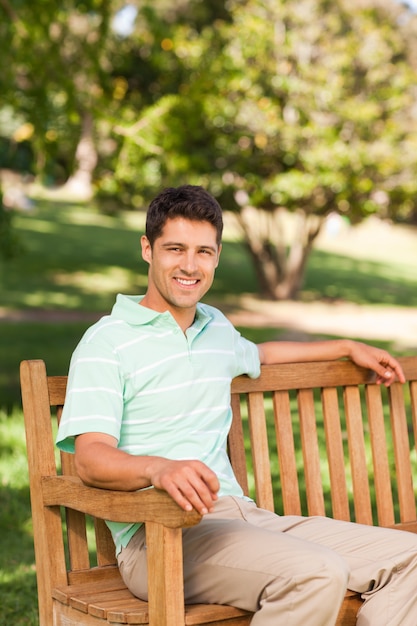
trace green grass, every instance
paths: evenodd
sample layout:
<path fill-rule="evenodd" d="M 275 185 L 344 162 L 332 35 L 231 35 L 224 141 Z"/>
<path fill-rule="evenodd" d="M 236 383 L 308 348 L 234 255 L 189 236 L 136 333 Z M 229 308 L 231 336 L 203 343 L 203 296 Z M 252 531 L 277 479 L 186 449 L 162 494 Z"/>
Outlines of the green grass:
<path fill-rule="evenodd" d="M 72 312 L 88 312 L 97 317 L 111 308 L 116 292 L 143 292 L 146 285 L 146 266 L 140 257 L 139 238 L 144 226 L 144 214 L 123 212 L 117 217 L 102 215 L 95 210 L 79 205 L 42 201 L 33 212 L 17 214 L 15 222 L 24 252 L 14 260 L 7 263 L 0 261 L 0 308 L 32 311 L 50 309 Z M 33 626 L 37 624 L 36 589 L 23 422 L 20 404 L 18 364 L 24 358 L 44 358 L 51 374 L 65 374 L 74 347 L 91 320 L 56 322 L 0 322 L 0 626 Z M 393 306 L 417 306 L 417 279 L 416 230 L 392 231 L 393 246 L 373 240 L 371 230 L 358 242 L 351 232 L 339 251 L 332 241 L 324 241 L 311 255 L 301 299 L 307 301 L 318 299 L 341 299 L 359 303 L 375 303 Z M 228 307 L 237 307 L 241 294 L 257 294 L 256 278 L 248 256 L 242 243 L 226 236 L 221 263 L 208 301 Z M 257 342 L 279 337 L 284 329 L 258 328 L 241 328 L 248 338 Z M 381 346 L 391 349 L 390 343 L 378 342 Z"/>
<path fill-rule="evenodd" d="M 55 323 L 47 324 L 39 322 L 9 322 L 0 324 L 0 388 L 1 408 L 9 412 L 20 403 L 19 364 L 23 359 L 44 359 L 48 367 L 48 371 L 51 375 L 67 373 L 70 356 L 82 334 L 90 322 L 64 323 Z"/>
<path fill-rule="evenodd" d="M 147 267 L 140 255 L 140 239 L 144 226 L 144 214 L 140 212 L 123 212 L 115 217 L 102 214 L 85 206 L 42 202 L 31 212 L 18 214 L 14 221 L 24 250 L 14 261 L 0 262 L 0 284 L 1 306 L 18 309 L 44 308 L 77 311 L 108 311 L 117 292 L 136 292 L 145 290 Z M 324 299 L 341 299 L 357 303 L 374 303 L 401 306 L 417 306 L 417 256 L 415 252 L 417 241 L 417 229 L 392 226 L 392 245 L 385 241 L 377 226 L 349 234 L 348 247 L 340 242 L 340 249 L 324 238 L 310 255 L 301 300 Z M 257 294 L 257 287 L 255 273 L 243 243 L 227 237 L 227 230 L 221 262 L 209 299 L 215 301 L 246 293 Z"/>
<path fill-rule="evenodd" d="M 325 297 L 334 300 L 342 300 L 362 304 L 373 304 L 393 306 L 417 307 L 416 266 L 411 274 L 409 266 L 405 267 L 405 263 L 391 264 L 389 260 L 386 263 L 364 259 L 357 259 L 317 250 L 312 255 L 307 269 L 304 293 L 304 299 L 315 300 Z M 405 255 L 402 260 L 406 260 Z"/>
<path fill-rule="evenodd" d="M 83 206 L 42 203 L 32 212 L 17 215 L 15 221 L 23 250 L 19 256 L 1 267 L 2 306 L 16 308 L 48 308 L 68 310 L 95 311 L 107 310 L 115 292 L 119 290 L 140 288 L 145 279 L 143 262 L 139 262 L 140 232 L 143 222 L 143 216 L 139 214 L 122 214 L 119 218 L 102 215 Z"/>
<path fill-rule="evenodd" d="M 37 609 L 36 576 L 35 572 L 29 494 L 24 436 L 23 419 L 21 412 L 16 410 L 10 416 L 0 411 L 0 571 L 0 625 L 5 626 L 34 626 L 38 624 Z"/>

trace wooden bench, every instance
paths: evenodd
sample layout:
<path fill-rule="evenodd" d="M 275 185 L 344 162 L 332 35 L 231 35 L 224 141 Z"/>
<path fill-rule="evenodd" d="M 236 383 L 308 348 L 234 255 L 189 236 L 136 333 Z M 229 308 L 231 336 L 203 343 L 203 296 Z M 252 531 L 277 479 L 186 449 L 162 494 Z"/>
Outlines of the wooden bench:
<path fill-rule="evenodd" d="M 416 464 L 417 396 L 417 357 L 400 358 L 408 381 L 404 386 L 395 382 L 389 390 L 374 384 L 373 374 L 346 361 L 288 365 L 264 366 L 260 379 L 236 378 L 232 385 L 233 426 L 230 435 L 229 450 L 234 469 L 245 492 L 254 496 L 260 506 L 285 514 L 328 515 L 341 519 L 403 528 L 417 533 L 416 508 L 412 461 Z M 65 400 L 66 377 L 48 377 L 42 360 L 21 362 L 21 381 L 27 443 L 39 603 L 40 626 L 119 624 L 150 624 L 154 626 L 219 625 L 242 626 L 250 623 L 251 614 L 233 607 L 212 605 L 184 606 L 183 600 L 181 528 L 199 523 L 200 517 L 196 512 L 185 513 L 163 492 L 154 489 L 131 493 L 102 490 L 84 486 L 75 474 L 72 454 L 58 454 L 54 444 L 55 426 L 51 417 L 51 407 L 55 407 L 58 420 Z M 149 603 L 138 600 L 124 586 L 116 565 L 112 540 L 103 520 L 146 522 L 149 566 Z M 354 626 L 361 599 L 348 591 L 336 624 Z"/>

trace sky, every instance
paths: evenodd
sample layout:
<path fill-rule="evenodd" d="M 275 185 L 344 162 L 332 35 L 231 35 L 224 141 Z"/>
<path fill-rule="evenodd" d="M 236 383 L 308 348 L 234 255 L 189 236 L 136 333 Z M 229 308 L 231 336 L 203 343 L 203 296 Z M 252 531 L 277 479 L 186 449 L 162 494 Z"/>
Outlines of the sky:
<path fill-rule="evenodd" d="M 113 21 L 113 30 L 119 35 L 123 37 L 129 36 L 132 33 L 135 21 L 138 11 L 136 7 L 128 2 L 127 2 L 122 9 L 118 11 Z M 408 5 L 412 11 L 417 12 L 417 0 L 397 0 L 400 2 Z"/>
<path fill-rule="evenodd" d="M 405 0 L 406 4 L 408 4 L 413 11 L 417 12 L 417 0 Z"/>
<path fill-rule="evenodd" d="M 137 14 L 137 8 L 132 5 L 128 3 L 116 14 L 113 20 L 113 30 L 120 36 L 124 37 L 129 36 L 132 32 L 134 28 L 134 24 Z"/>

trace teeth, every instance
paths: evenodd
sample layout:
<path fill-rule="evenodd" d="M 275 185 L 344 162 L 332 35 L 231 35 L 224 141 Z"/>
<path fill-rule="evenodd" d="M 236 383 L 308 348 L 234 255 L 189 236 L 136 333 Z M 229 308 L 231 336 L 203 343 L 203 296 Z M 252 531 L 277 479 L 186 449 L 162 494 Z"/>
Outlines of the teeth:
<path fill-rule="evenodd" d="M 181 284 L 185 285 L 186 286 L 193 285 L 197 283 L 197 279 L 189 280 L 177 278 L 176 280 Z"/>

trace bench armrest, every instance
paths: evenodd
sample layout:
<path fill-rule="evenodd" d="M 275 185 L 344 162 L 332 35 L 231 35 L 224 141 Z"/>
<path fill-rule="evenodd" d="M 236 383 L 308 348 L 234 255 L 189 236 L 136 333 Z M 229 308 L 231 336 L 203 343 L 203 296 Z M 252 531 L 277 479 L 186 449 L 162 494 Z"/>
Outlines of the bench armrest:
<path fill-rule="evenodd" d="M 159 523 L 169 528 L 180 528 L 196 525 L 201 519 L 201 515 L 195 510 L 189 512 L 185 511 L 164 491 L 153 488 L 130 492 L 102 489 L 86 486 L 79 478 L 71 476 L 43 476 L 41 480 L 44 506 L 64 506 L 108 521 L 132 523 L 141 522 L 152 522 Z"/>

